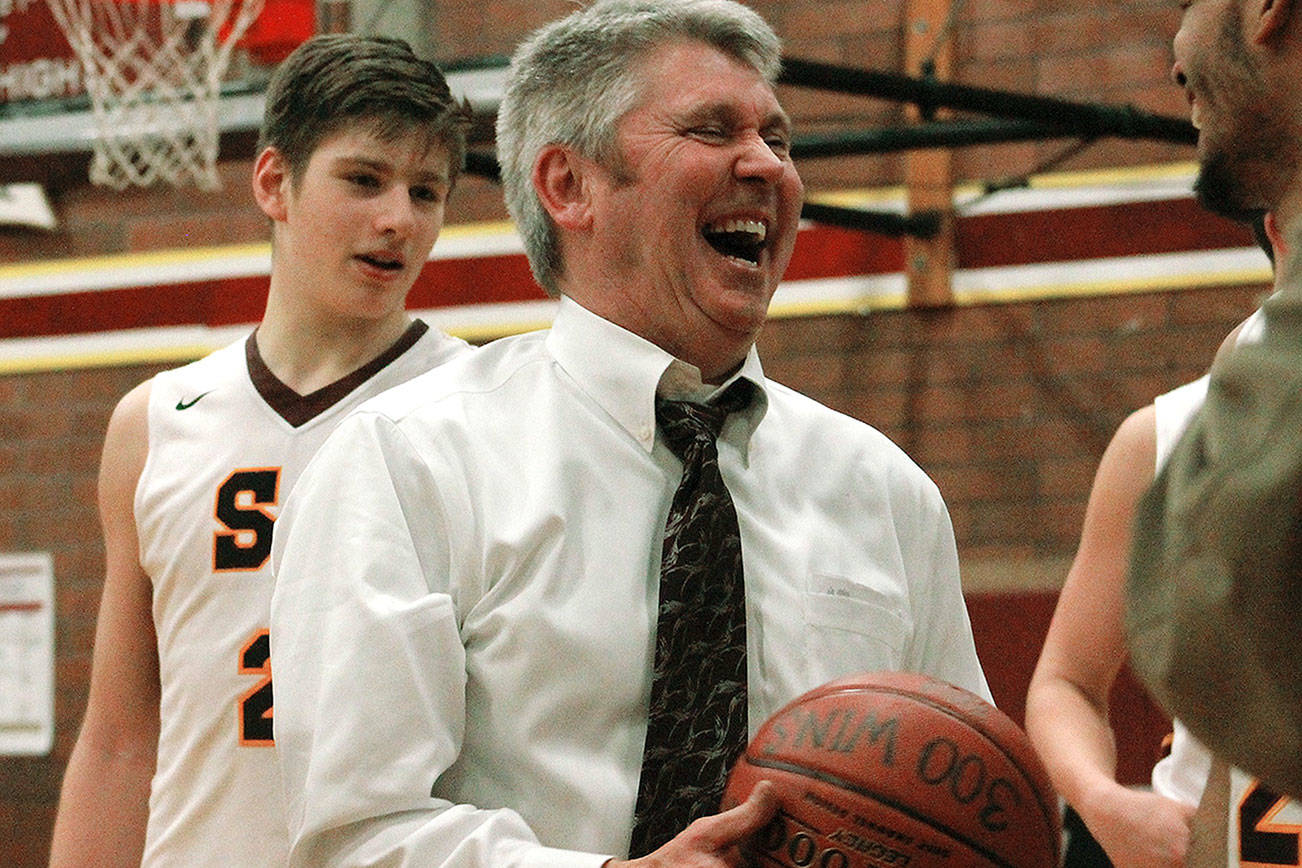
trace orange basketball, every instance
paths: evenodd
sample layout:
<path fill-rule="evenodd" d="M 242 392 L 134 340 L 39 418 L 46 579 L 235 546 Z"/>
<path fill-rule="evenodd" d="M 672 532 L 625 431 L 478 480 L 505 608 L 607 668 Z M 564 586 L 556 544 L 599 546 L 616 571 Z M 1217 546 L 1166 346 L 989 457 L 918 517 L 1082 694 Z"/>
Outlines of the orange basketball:
<path fill-rule="evenodd" d="M 782 810 L 755 842 L 761 865 L 822 868 L 1005 866 L 1012 868 L 1053 868 L 1058 864 L 1061 830 L 1058 802 L 1048 776 L 1025 734 L 1010 718 L 970 692 L 922 675 L 906 673 L 867 673 L 834 680 L 797 698 L 764 723 L 732 770 L 722 802 L 725 809 L 741 802 L 760 779 L 774 781 Z"/>

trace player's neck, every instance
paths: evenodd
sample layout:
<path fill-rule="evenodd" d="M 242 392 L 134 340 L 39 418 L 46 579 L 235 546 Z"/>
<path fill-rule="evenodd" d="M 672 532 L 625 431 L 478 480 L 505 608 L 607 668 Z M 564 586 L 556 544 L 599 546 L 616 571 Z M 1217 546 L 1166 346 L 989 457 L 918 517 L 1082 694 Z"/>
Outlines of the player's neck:
<path fill-rule="evenodd" d="M 258 349 L 264 363 L 280 381 L 299 394 L 308 394 L 334 382 L 368 363 L 395 343 L 411 324 L 411 317 L 402 309 L 377 319 L 334 317 L 320 314 L 310 315 L 289 310 L 269 299 L 267 312 L 258 328 Z"/>

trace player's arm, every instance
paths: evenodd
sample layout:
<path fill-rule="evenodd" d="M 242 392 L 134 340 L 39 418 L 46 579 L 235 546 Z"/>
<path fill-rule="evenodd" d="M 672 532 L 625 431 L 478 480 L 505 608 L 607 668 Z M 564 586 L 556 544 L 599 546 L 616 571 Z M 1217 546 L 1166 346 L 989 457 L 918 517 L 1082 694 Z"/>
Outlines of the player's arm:
<path fill-rule="evenodd" d="M 611 854 L 584 854 L 544 847 L 516 811 L 454 803 L 431 794 L 437 781 L 459 757 L 466 728 L 466 655 L 461 636 L 454 570 L 467 557 L 457 548 L 476 533 L 460 467 L 450 456 L 435 455 L 436 443 L 414 448 L 392 423 L 376 414 L 360 412 L 348 417 L 327 439 L 295 485 L 276 523 L 272 555 L 276 581 L 271 607 L 270 638 L 275 681 L 275 739 L 287 800 L 292 867 L 374 864 L 470 868 L 599 868 Z"/>
<path fill-rule="evenodd" d="M 106 570 L 96 629 L 89 696 L 84 720 L 65 773 L 53 836 L 50 864 L 53 868 L 64 866 L 139 866 L 143 849 L 151 778 L 155 767 L 158 732 L 159 682 L 155 633 L 152 617 L 150 580 L 140 566 L 133 506 L 135 488 L 147 453 L 147 409 L 149 389 L 147 382 L 125 395 L 112 415 L 105 438 L 98 483 L 98 503 L 105 544 Z"/>
<path fill-rule="evenodd" d="M 1126 654 L 1123 621 L 1125 583 L 1135 504 L 1154 476 L 1156 442 L 1153 409 L 1151 405 L 1132 414 L 1121 425 L 1100 461 L 1088 503 L 1079 547 L 1061 593 L 1027 696 L 1026 727 L 1058 790 L 1083 819 L 1117 866 L 1182 865 L 1191 809 L 1154 794 L 1126 788 L 1115 781 L 1116 747 L 1108 716 L 1109 694 Z"/>

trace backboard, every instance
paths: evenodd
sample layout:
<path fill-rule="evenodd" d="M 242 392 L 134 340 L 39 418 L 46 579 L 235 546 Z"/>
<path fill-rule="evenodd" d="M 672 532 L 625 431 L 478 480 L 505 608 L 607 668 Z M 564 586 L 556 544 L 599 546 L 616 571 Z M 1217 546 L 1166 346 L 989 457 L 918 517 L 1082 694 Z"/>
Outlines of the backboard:
<path fill-rule="evenodd" d="M 0 184 L 22 182 L 63 185 L 85 179 L 93 135 L 93 121 L 82 69 L 45 0 L 0 0 Z M 274 64 L 312 31 L 354 31 L 402 37 L 424 56 L 436 57 L 437 21 L 432 0 L 310 0 L 313 15 L 305 21 L 299 0 L 265 0 L 266 6 L 236 50 L 227 69 L 218 106 L 218 120 L 223 156 L 251 150 L 261 118 L 263 90 Z M 462 74 L 449 70 L 454 92 L 467 96 L 475 104 L 494 101 L 500 74 L 480 70 Z"/>

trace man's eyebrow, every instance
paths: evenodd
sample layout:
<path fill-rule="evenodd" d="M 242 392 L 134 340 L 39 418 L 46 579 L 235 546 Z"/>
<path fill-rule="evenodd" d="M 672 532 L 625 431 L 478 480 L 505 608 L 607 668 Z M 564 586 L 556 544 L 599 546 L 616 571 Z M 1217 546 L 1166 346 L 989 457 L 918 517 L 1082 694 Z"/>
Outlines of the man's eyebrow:
<path fill-rule="evenodd" d="M 730 125 L 738 124 L 741 113 L 733 104 L 721 101 L 695 106 L 684 113 L 683 119 L 688 125 L 711 121 L 721 121 Z M 789 132 L 791 128 L 791 120 L 787 113 L 780 108 L 765 117 L 760 128 L 766 130 L 780 129 Z"/>
<path fill-rule="evenodd" d="M 393 168 L 389 162 L 361 155 L 344 154 L 334 158 L 332 164 L 338 168 L 346 168 L 369 169 L 375 171 L 388 171 Z"/>
<path fill-rule="evenodd" d="M 780 109 L 772 114 L 771 114 L 765 123 L 763 128 L 769 130 L 777 129 L 785 133 L 790 133 L 792 129 L 792 122 L 790 117 L 784 110 Z"/>
<path fill-rule="evenodd" d="M 449 184 L 449 173 L 444 171 L 423 171 L 416 174 L 415 179 L 420 183 L 432 185 L 445 185 Z"/>
<path fill-rule="evenodd" d="M 337 167 L 346 169 L 351 168 L 367 169 L 383 173 L 393 171 L 394 167 L 389 161 L 378 159 L 363 155 L 341 155 L 335 159 L 334 163 Z M 445 171 L 423 171 L 417 173 L 415 177 L 418 182 L 429 184 L 449 184 L 449 174 Z"/>
<path fill-rule="evenodd" d="M 691 106 L 683 113 L 682 118 L 688 125 L 710 121 L 718 121 L 731 122 L 736 114 L 735 110 L 728 104 L 721 102 L 713 102 Z"/>

